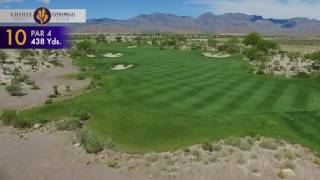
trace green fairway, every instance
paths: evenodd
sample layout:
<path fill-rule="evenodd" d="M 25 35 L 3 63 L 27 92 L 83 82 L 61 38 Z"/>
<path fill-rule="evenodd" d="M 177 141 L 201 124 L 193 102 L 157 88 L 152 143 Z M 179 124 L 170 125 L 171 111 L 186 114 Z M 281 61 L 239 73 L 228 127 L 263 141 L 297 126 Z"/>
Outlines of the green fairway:
<path fill-rule="evenodd" d="M 320 88 L 318 80 L 296 79 L 286 79 L 255 75 L 248 73 L 251 66 L 238 55 L 223 59 L 205 58 L 197 51 L 159 50 L 158 48 L 145 46 L 132 49 L 128 49 L 126 44 L 107 45 L 101 43 L 98 48 L 98 54 L 103 54 L 111 52 L 124 54 L 123 57 L 114 59 L 101 56 L 94 58 L 83 57 L 75 61 L 81 67 L 90 66 L 95 68 L 91 71 L 83 73 L 90 78 L 99 74 L 103 77 L 99 81 L 103 86 L 75 98 L 33 109 L 23 112 L 20 117 L 34 122 L 46 119 L 50 119 L 77 111 L 86 111 L 91 113 L 94 118 L 87 126 L 103 138 L 112 137 L 119 149 L 131 152 L 139 152 L 172 150 L 196 143 L 224 138 L 231 136 L 259 135 L 281 138 L 302 144 L 320 152 Z M 111 67 L 117 64 L 135 64 L 134 68 L 121 71 L 111 71 Z"/>

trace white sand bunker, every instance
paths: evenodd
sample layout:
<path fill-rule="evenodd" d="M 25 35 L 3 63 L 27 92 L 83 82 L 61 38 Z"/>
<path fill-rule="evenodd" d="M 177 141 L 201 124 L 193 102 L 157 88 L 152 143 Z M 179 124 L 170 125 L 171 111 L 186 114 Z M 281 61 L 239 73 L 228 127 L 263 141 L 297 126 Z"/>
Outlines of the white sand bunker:
<path fill-rule="evenodd" d="M 87 57 L 91 58 L 95 58 L 97 56 L 93 55 L 87 55 Z"/>
<path fill-rule="evenodd" d="M 130 68 L 134 66 L 135 65 L 129 64 L 131 65 L 127 65 L 119 64 L 120 65 L 116 65 L 111 68 L 113 70 L 125 70 Z"/>
<path fill-rule="evenodd" d="M 103 55 L 104 57 L 111 58 L 118 58 L 123 56 L 123 54 L 121 53 L 114 53 L 116 54 L 111 53 L 107 53 Z"/>
<path fill-rule="evenodd" d="M 230 57 L 230 54 L 219 53 L 215 54 L 208 52 L 204 52 L 202 53 L 205 57 L 220 58 L 225 58 Z"/>
<path fill-rule="evenodd" d="M 128 46 L 129 49 L 132 49 L 138 47 L 136 46 Z"/>

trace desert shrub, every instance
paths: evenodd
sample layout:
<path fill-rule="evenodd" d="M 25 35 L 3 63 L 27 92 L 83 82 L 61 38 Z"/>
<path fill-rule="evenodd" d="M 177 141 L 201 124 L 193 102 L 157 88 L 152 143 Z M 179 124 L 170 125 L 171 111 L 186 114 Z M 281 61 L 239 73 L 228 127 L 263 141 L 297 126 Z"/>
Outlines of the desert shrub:
<path fill-rule="evenodd" d="M 320 61 L 320 51 L 315 51 L 317 52 L 310 53 L 305 55 L 304 57 L 307 59 L 318 61 Z"/>
<path fill-rule="evenodd" d="M 231 146 L 235 147 L 239 147 L 241 143 L 241 139 L 237 137 L 231 137 L 227 138 L 224 142 L 225 144 Z"/>
<path fill-rule="evenodd" d="M 211 156 L 209 157 L 209 161 L 213 163 L 218 161 L 218 156 L 216 155 Z"/>
<path fill-rule="evenodd" d="M 197 158 L 200 158 L 201 157 L 201 153 L 197 150 L 193 150 L 192 149 L 191 154 Z"/>
<path fill-rule="evenodd" d="M 237 162 L 240 166 L 241 165 L 245 164 L 246 161 L 245 161 L 244 157 L 239 157 L 237 158 Z"/>
<path fill-rule="evenodd" d="M 78 74 L 76 77 L 77 80 L 84 80 L 86 77 L 84 75 Z"/>
<path fill-rule="evenodd" d="M 218 152 L 222 150 L 222 145 L 220 144 L 215 144 L 213 145 L 212 146 L 213 150 Z"/>
<path fill-rule="evenodd" d="M 102 79 L 102 75 L 100 74 L 94 74 L 93 77 L 94 79 L 98 80 Z"/>
<path fill-rule="evenodd" d="M 82 121 L 86 121 L 90 119 L 91 118 L 91 114 L 89 112 L 81 111 L 76 111 L 72 113 L 72 116 L 76 117 L 80 120 Z"/>
<path fill-rule="evenodd" d="M 91 40 L 84 40 L 82 41 L 77 43 L 76 46 L 78 50 L 86 52 L 90 54 L 95 54 L 96 52 L 95 46 L 95 42 Z"/>
<path fill-rule="evenodd" d="M 272 150 L 277 150 L 280 146 L 280 144 L 273 140 L 265 140 L 259 144 L 260 147 L 265 149 Z"/>
<path fill-rule="evenodd" d="M 79 141 L 83 146 L 86 151 L 86 152 L 91 153 L 97 153 L 103 150 L 104 149 L 104 145 L 100 139 L 98 138 L 96 134 L 88 129 L 82 129 L 77 133 L 77 137 Z"/>
<path fill-rule="evenodd" d="M 246 140 L 242 140 L 239 146 L 239 150 L 240 149 L 244 151 L 250 151 L 252 147 L 252 144 Z"/>
<path fill-rule="evenodd" d="M 289 52 L 287 53 L 289 60 L 290 58 L 290 62 L 291 61 L 297 60 L 300 56 L 301 58 L 301 53 L 299 52 Z"/>
<path fill-rule="evenodd" d="M 286 177 L 286 175 L 283 169 L 280 169 L 277 174 L 277 176 L 281 179 L 285 179 Z"/>
<path fill-rule="evenodd" d="M 75 130 L 82 127 L 82 123 L 81 123 L 80 119 L 73 117 L 67 117 L 62 120 L 56 123 L 57 129 L 60 130 L 69 130 L 67 131 Z"/>
<path fill-rule="evenodd" d="M 83 56 L 87 53 L 86 52 L 76 49 L 72 49 L 68 52 L 70 53 L 70 57 L 75 59 L 76 58 Z"/>
<path fill-rule="evenodd" d="M 45 102 L 45 104 L 52 104 L 53 103 L 52 99 L 47 99 Z"/>
<path fill-rule="evenodd" d="M 51 63 L 51 64 L 57 67 L 63 67 L 63 66 L 62 62 L 61 62 L 56 59 L 53 60 L 49 62 Z"/>
<path fill-rule="evenodd" d="M 208 41 L 208 46 L 213 47 L 217 47 L 218 43 L 217 39 L 213 38 L 209 38 Z"/>
<path fill-rule="evenodd" d="M 79 117 L 81 121 L 86 121 L 90 119 L 90 113 L 86 112 L 82 112 L 79 116 Z"/>
<path fill-rule="evenodd" d="M 201 145 L 201 146 L 204 151 L 214 152 L 213 151 L 213 147 L 211 143 L 207 142 L 206 142 Z"/>
<path fill-rule="evenodd" d="M 298 78 L 306 78 L 310 77 L 310 75 L 304 72 L 300 72 L 295 76 Z"/>
<path fill-rule="evenodd" d="M 12 123 L 12 125 L 16 128 L 29 128 L 31 127 L 31 123 L 29 121 L 19 118 L 15 119 Z"/>
<path fill-rule="evenodd" d="M 53 98 L 57 98 L 58 96 L 54 94 L 52 94 L 48 96 L 48 98 L 53 99 Z"/>
<path fill-rule="evenodd" d="M 4 110 L 2 113 L 0 120 L 1 119 L 5 125 L 11 125 L 13 121 L 14 122 L 17 118 L 17 111 L 15 110 Z"/>
<path fill-rule="evenodd" d="M 10 85 L 6 86 L 6 89 L 8 93 L 12 96 L 22 96 L 24 95 L 21 84 L 19 83 L 21 82 L 12 81 Z"/>
<path fill-rule="evenodd" d="M 191 151 L 189 147 L 185 147 L 187 148 L 183 148 L 182 151 L 186 154 L 190 153 Z"/>
<path fill-rule="evenodd" d="M 51 88 L 53 88 L 54 94 L 54 95 L 59 96 L 58 86 L 55 85 Z"/>
<path fill-rule="evenodd" d="M 315 164 L 320 166 L 320 157 L 315 157 L 313 161 Z"/>
<path fill-rule="evenodd" d="M 230 38 L 230 39 L 226 41 L 223 45 L 219 46 L 218 45 L 218 50 L 220 51 L 224 51 L 230 53 L 230 54 L 239 53 L 240 51 L 240 49 L 238 45 L 239 41 L 237 38 Z"/>
<path fill-rule="evenodd" d="M 108 167 L 117 169 L 121 167 L 120 166 L 118 162 L 114 160 L 109 160 L 108 163 Z"/>
<path fill-rule="evenodd" d="M 256 48 L 247 48 L 246 50 L 245 48 L 243 52 L 244 56 L 245 56 L 251 61 L 255 60 L 260 61 L 264 59 L 263 57 L 267 56 L 261 51 Z"/>
<path fill-rule="evenodd" d="M 167 158 L 166 161 L 166 165 L 171 166 L 175 165 L 175 163 L 176 163 L 174 159 L 170 158 Z"/>
<path fill-rule="evenodd" d="M 30 77 L 29 76 L 24 74 L 25 75 L 18 74 L 20 75 L 15 76 L 14 81 L 19 82 L 28 82 L 28 81 Z"/>
<path fill-rule="evenodd" d="M 95 39 L 96 41 L 102 43 L 106 42 L 106 36 L 102 34 L 98 35 Z"/>
<path fill-rule="evenodd" d="M 284 154 L 284 158 L 290 160 L 294 160 L 296 158 L 296 154 L 290 150 L 286 150 Z"/>
<path fill-rule="evenodd" d="M 252 33 L 248 34 L 248 35 L 244 37 L 243 41 L 243 45 L 244 44 L 248 46 L 252 46 L 253 47 L 257 45 L 262 38 L 261 37 L 258 33 Z"/>
<path fill-rule="evenodd" d="M 0 59 L 3 64 L 4 62 L 8 57 L 8 56 L 4 51 L 0 50 Z"/>
<path fill-rule="evenodd" d="M 152 163 L 153 163 L 159 160 L 159 155 L 155 153 L 151 153 L 153 154 L 148 154 L 146 157 L 146 161 Z"/>
<path fill-rule="evenodd" d="M 296 166 L 294 163 L 290 162 L 285 162 L 282 167 L 285 169 L 288 169 L 295 170 Z"/>
<path fill-rule="evenodd" d="M 20 52 L 19 56 L 22 58 L 33 56 L 34 56 L 34 52 L 33 54 L 32 50 L 26 49 L 22 49 Z"/>

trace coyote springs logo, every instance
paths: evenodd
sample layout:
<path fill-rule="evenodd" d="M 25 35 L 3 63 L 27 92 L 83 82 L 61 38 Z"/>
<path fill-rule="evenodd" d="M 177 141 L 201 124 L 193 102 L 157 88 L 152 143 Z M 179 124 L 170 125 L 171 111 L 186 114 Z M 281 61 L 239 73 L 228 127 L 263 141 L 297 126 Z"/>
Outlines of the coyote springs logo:
<path fill-rule="evenodd" d="M 41 7 L 42 8 L 38 8 L 34 13 L 34 20 L 39 24 L 43 25 L 49 23 L 49 22 L 51 18 L 51 13 L 47 8 Z"/>

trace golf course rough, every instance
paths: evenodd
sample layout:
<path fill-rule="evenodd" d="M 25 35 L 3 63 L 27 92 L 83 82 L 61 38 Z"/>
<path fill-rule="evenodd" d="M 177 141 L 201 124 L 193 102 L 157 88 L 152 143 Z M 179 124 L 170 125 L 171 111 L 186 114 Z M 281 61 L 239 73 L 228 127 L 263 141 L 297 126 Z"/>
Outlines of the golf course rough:
<path fill-rule="evenodd" d="M 25 111 L 19 117 L 35 122 L 41 119 L 52 119 L 78 111 L 90 112 L 94 117 L 87 126 L 103 138 L 112 137 L 119 149 L 124 151 L 133 152 L 167 151 L 198 143 L 226 138 L 232 136 L 260 135 L 270 137 L 280 138 L 301 144 L 314 150 L 320 151 L 320 90 L 319 79 L 288 79 L 255 75 L 248 73 L 250 66 L 240 55 L 233 55 L 229 57 L 215 60 L 209 60 L 198 51 L 160 50 L 150 46 L 142 46 L 131 49 L 127 48 L 129 44 L 99 44 L 97 55 L 109 52 L 125 54 L 115 60 L 101 56 L 91 58 L 83 57 L 74 61 L 80 67 L 94 67 L 92 71 L 84 72 L 85 76 L 92 77 L 97 74 L 103 77 L 98 80 L 101 87 L 74 98 Z M 122 71 L 112 71 L 110 68 L 118 64 L 131 64 L 135 67 Z"/>

